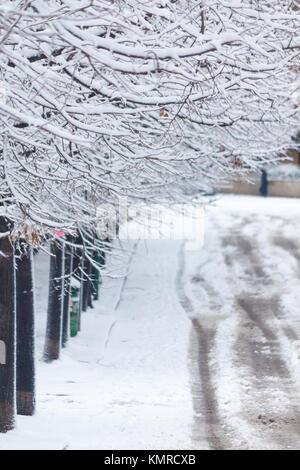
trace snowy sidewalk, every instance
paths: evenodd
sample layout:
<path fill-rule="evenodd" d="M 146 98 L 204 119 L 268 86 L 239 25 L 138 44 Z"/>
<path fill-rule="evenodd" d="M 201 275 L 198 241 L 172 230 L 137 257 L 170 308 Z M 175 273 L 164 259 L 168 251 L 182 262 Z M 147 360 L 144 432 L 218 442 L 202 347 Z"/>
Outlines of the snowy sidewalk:
<path fill-rule="evenodd" d="M 41 361 L 45 323 L 47 272 L 48 258 L 40 254 L 37 259 L 38 357 L 37 383 L 38 387 L 37 415 L 33 418 L 19 417 L 17 430 L 0 437 L 0 449 L 180 449 L 191 448 L 191 432 L 193 418 L 192 401 L 189 384 L 188 351 L 190 323 L 177 300 L 175 285 L 180 241 L 152 241 L 147 244 L 140 242 L 133 257 L 129 273 L 118 303 L 123 281 L 106 279 L 101 292 L 101 298 L 95 305 L 95 309 L 83 314 L 82 331 L 76 339 L 71 339 L 69 347 L 63 353 L 61 360 L 48 366 Z"/>

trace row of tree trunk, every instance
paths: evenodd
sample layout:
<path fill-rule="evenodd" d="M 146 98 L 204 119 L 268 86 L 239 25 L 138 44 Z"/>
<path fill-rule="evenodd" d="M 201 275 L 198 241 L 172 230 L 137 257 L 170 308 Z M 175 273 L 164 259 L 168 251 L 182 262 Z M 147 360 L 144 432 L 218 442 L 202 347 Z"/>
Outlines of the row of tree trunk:
<path fill-rule="evenodd" d="M 16 414 L 31 416 L 35 411 L 35 333 L 33 263 L 33 256 L 31 246 L 19 244 L 16 250 L 13 245 L 9 236 L 10 224 L 4 217 L 0 217 L 0 369 L 0 433 L 6 432 L 14 428 Z M 50 362 L 59 358 L 61 349 L 67 346 L 70 328 L 70 309 L 71 279 L 74 272 L 81 280 L 79 314 L 80 319 L 81 312 L 92 306 L 92 299 L 95 292 L 92 277 L 100 274 L 83 255 L 82 250 L 77 249 L 74 251 L 71 245 L 64 243 L 58 244 L 52 241 L 51 246 L 47 323 L 44 356 L 45 362 Z M 104 253 L 99 265 L 104 263 Z"/>

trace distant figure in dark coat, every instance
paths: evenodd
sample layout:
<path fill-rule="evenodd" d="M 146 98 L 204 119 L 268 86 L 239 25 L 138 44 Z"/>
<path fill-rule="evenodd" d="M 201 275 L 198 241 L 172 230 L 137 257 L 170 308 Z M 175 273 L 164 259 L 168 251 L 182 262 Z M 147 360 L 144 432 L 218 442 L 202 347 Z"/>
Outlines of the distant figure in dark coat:
<path fill-rule="evenodd" d="M 262 196 L 266 197 L 268 193 L 268 184 L 267 173 L 263 168 L 261 176 L 261 185 L 259 190 L 262 195 Z"/>

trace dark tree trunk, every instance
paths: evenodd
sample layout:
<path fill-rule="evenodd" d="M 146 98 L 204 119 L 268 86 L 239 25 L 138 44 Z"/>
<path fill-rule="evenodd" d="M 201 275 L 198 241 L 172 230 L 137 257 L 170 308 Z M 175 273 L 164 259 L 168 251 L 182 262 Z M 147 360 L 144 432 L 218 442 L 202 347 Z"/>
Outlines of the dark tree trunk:
<path fill-rule="evenodd" d="M 100 273 L 98 269 L 94 266 L 92 266 L 93 286 L 93 298 L 96 302 L 99 298 L 99 289 L 100 277 Z M 98 252 L 97 249 L 94 253 L 93 260 L 94 258 L 94 262 L 100 269 L 100 257 Z"/>
<path fill-rule="evenodd" d="M 89 263 L 90 265 L 90 271 L 89 269 L 90 275 L 89 283 L 88 298 L 88 306 L 89 308 L 93 308 L 93 297 L 95 293 L 94 286 L 94 276 L 93 267 L 91 263 Z"/>
<path fill-rule="evenodd" d="M 70 332 L 70 306 L 71 284 L 71 276 L 73 268 L 73 250 L 71 246 L 65 245 L 64 255 L 65 259 L 64 266 L 64 287 L 63 310 L 63 320 L 62 343 L 62 347 L 66 347 L 69 338 Z M 71 241 L 70 237 L 67 241 Z"/>
<path fill-rule="evenodd" d="M 90 280 L 89 278 L 90 264 L 86 257 L 84 255 L 82 262 L 82 271 L 83 269 L 82 277 L 82 311 L 86 313 L 88 306 L 89 290 L 89 286 Z"/>
<path fill-rule="evenodd" d="M 92 265 L 93 290 L 93 297 L 95 301 L 99 299 L 99 286 L 101 283 L 101 277 L 99 269 Z M 94 260 L 98 267 L 99 268 L 100 268 L 105 265 L 105 251 L 101 251 L 97 250 L 94 255 Z"/>
<path fill-rule="evenodd" d="M 79 302 L 78 326 L 78 330 L 79 332 L 81 328 L 81 324 L 82 302 L 82 274 L 81 270 L 82 264 L 82 249 L 80 248 L 74 248 L 73 253 L 73 272 L 76 278 L 80 283 Z M 82 243 L 81 237 L 78 236 L 74 241 L 76 244 L 81 245 Z"/>
<path fill-rule="evenodd" d="M 63 294 L 63 252 L 60 246 L 52 241 L 51 246 L 50 269 L 49 284 L 49 296 L 48 301 L 47 324 L 45 345 L 44 354 L 44 358 L 46 362 L 50 362 L 59 358 L 60 354 L 62 333 Z"/>
<path fill-rule="evenodd" d="M 5 236 L 0 238 L 0 432 L 4 433 L 14 428 L 16 407 L 15 394 L 16 385 L 15 380 L 16 371 L 15 320 L 15 278 L 14 255 L 14 249 L 9 237 Z M 9 225 L 7 221 L 4 217 L 0 217 L 0 235 L 9 230 Z"/>
<path fill-rule="evenodd" d="M 98 270 L 94 266 L 93 269 L 93 298 L 95 301 L 99 300 L 99 290 L 100 278 L 100 274 Z"/>
<path fill-rule="evenodd" d="M 32 251 L 30 247 L 27 247 L 27 251 L 23 251 L 17 250 L 16 265 L 16 303 L 17 325 L 17 413 L 21 415 L 33 416 L 35 409 L 35 370 L 34 347 L 34 296 Z"/>
<path fill-rule="evenodd" d="M 94 290 L 93 266 L 89 260 L 87 260 L 87 264 L 88 268 L 87 272 L 88 274 L 88 282 L 87 280 L 88 285 L 87 300 L 87 305 L 89 308 L 93 308 L 93 303 L 92 301 Z"/>

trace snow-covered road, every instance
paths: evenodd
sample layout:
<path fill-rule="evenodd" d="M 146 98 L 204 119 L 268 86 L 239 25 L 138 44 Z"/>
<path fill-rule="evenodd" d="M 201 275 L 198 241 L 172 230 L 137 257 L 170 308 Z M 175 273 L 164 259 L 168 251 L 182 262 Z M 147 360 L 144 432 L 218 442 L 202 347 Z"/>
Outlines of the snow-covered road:
<path fill-rule="evenodd" d="M 194 327 L 191 340 L 191 359 L 193 366 L 194 388 L 198 391 L 193 401 L 198 415 L 206 414 L 206 435 L 211 448 L 222 449 L 277 449 L 300 448 L 300 390 L 299 386 L 300 370 L 300 241 L 299 237 L 300 217 L 300 201 L 227 196 L 209 209 L 206 224 L 205 245 L 197 259 L 193 253 L 181 252 L 181 262 L 184 266 L 177 286 L 183 307 L 191 318 Z"/>
<path fill-rule="evenodd" d="M 34 418 L 18 417 L 18 429 L 0 437 L 0 449 L 232 449 L 277 449 L 300 448 L 300 241 L 300 202 L 296 200 L 225 196 L 205 211 L 205 243 L 201 250 L 189 251 L 183 241 L 154 241 L 131 243 L 130 266 L 126 279 L 105 279 L 99 302 L 83 316 L 82 331 L 63 353 L 61 360 L 49 365 L 41 361 L 45 324 L 45 310 L 47 298 L 47 256 L 40 254 L 36 260 L 38 363 L 38 411 Z"/>

